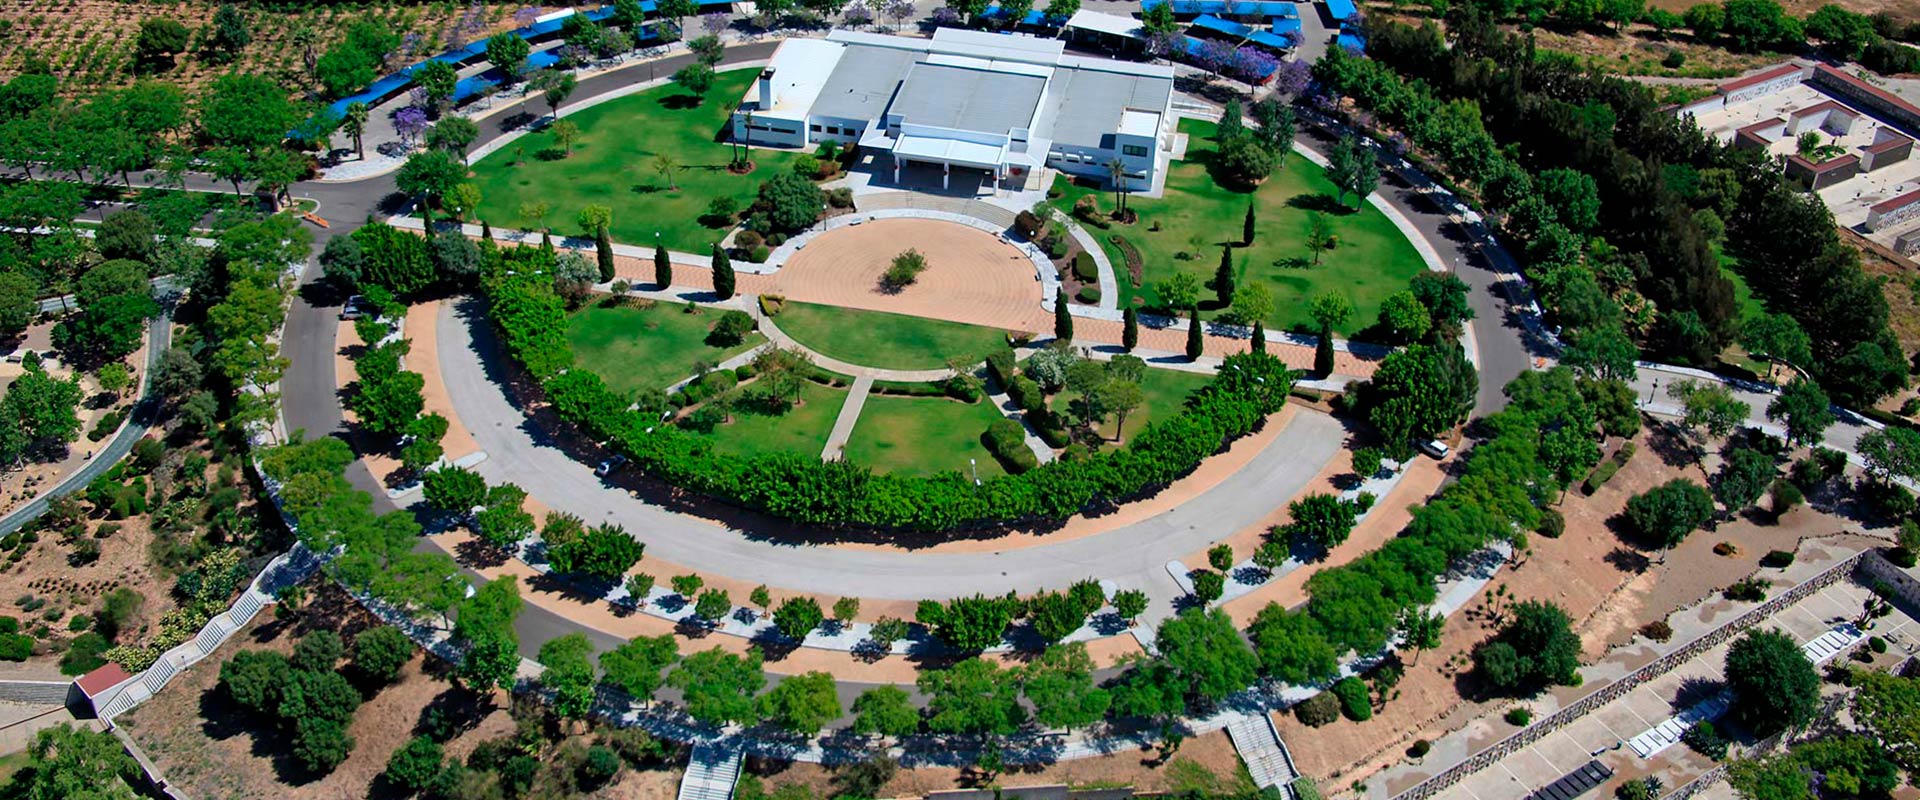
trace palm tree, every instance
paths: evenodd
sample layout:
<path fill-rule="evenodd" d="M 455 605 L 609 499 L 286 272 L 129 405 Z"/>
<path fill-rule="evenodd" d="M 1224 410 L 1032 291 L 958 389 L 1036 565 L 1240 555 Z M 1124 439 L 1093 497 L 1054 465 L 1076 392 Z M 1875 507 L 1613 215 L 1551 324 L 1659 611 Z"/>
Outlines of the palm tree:
<path fill-rule="evenodd" d="M 652 163 L 653 167 L 668 182 L 670 190 L 678 190 L 673 176 L 679 165 L 672 155 L 664 152 L 656 155 Z"/>
<path fill-rule="evenodd" d="M 353 140 L 357 155 L 360 160 L 364 160 L 363 136 L 369 117 L 369 109 L 365 103 L 356 101 L 348 105 L 344 112 L 343 129 Z"/>
<path fill-rule="evenodd" d="M 1106 163 L 1108 174 L 1114 186 L 1116 194 L 1116 216 L 1125 219 L 1126 203 L 1126 181 L 1127 175 L 1125 165 L 1119 157 L 1115 156 Z"/>

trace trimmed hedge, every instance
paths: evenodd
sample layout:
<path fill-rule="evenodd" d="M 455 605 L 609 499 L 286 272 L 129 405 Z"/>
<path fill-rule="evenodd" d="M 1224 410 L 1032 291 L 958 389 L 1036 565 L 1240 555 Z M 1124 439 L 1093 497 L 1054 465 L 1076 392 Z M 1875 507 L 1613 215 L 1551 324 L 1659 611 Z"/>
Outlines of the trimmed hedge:
<path fill-rule="evenodd" d="M 1021 474 L 989 478 L 979 486 L 956 470 L 929 477 L 881 474 L 847 462 L 822 462 L 812 455 L 785 452 L 742 457 L 715 452 L 709 440 L 625 411 L 626 402 L 597 376 L 578 376 L 565 334 L 564 312 L 549 283 L 531 277 L 552 254 L 521 246 L 495 253 L 483 282 L 492 318 L 510 352 L 542 387 L 563 419 L 630 458 L 634 466 L 676 486 L 801 523 L 937 530 L 1067 518 L 1090 507 L 1115 504 L 1154 492 L 1186 473 L 1283 407 L 1295 375 L 1278 359 L 1260 352 L 1230 356 L 1234 365 L 1192 395 L 1181 413 L 1154 423 L 1118 449 L 1096 453 L 1083 460 L 1051 462 Z M 514 276 L 504 267 L 535 261 Z"/>
<path fill-rule="evenodd" d="M 1608 459 L 1595 466 L 1583 483 L 1582 488 L 1584 493 L 1589 496 L 1593 494 L 1610 479 L 1620 469 L 1620 464 L 1616 461 Z"/>
<path fill-rule="evenodd" d="M 1072 266 L 1072 271 L 1075 277 L 1082 281 L 1096 281 L 1098 276 L 1097 266 L 1090 253 L 1083 251 L 1075 255 Z"/>
<path fill-rule="evenodd" d="M 929 382 L 913 382 L 876 380 L 871 389 L 878 394 L 914 397 L 944 397 L 950 395 L 943 383 Z"/>
<path fill-rule="evenodd" d="M 1026 444 L 1022 425 L 1009 419 L 1000 419 L 989 425 L 981 436 L 982 443 L 1009 474 L 1020 474 L 1036 468 L 1039 463 L 1037 457 Z"/>

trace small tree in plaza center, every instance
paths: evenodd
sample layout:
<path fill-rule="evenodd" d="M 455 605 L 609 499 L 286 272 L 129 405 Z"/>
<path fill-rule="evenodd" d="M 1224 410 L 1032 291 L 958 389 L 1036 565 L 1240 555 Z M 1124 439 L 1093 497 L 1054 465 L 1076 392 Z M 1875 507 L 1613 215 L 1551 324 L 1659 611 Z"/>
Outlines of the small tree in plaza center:
<path fill-rule="evenodd" d="M 896 293 L 917 281 L 917 276 L 928 267 L 926 257 L 914 249 L 909 249 L 894 257 L 889 267 L 883 274 L 881 280 L 882 288 L 891 293 Z"/>

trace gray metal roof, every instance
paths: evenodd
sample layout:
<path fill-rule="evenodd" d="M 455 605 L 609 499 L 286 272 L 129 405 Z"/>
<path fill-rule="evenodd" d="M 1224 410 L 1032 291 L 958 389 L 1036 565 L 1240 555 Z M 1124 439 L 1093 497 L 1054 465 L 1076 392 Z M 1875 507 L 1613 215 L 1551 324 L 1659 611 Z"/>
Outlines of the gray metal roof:
<path fill-rule="evenodd" d="M 1162 76 L 1125 74 L 1101 70 L 1064 68 L 1055 70 L 1049 101 L 1054 107 L 1043 116 L 1047 122 L 1034 135 L 1057 143 L 1091 147 L 1103 147 L 1103 138 L 1119 130 L 1122 114 L 1128 107 L 1159 112 L 1166 108 L 1172 89 L 1172 79 Z"/>
<path fill-rule="evenodd" d="M 1045 77 L 922 62 L 913 66 L 888 113 L 900 115 L 907 123 L 956 129 L 1004 134 L 1010 129 L 1028 127 L 1033 121 L 1039 100 L 1046 87 Z"/>
<path fill-rule="evenodd" d="M 815 100 L 810 112 L 813 115 L 865 120 L 877 119 L 887 107 L 901 81 L 916 60 L 925 54 L 917 51 L 866 45 L 848 45 Z"/>

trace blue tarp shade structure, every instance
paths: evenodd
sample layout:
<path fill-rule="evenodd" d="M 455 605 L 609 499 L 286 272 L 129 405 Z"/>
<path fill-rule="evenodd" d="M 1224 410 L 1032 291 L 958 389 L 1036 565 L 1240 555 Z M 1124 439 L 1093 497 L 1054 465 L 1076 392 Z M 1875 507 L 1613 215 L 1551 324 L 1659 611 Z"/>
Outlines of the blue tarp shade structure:
<path fill-rule="evenodd" d="M 1206 15 L 1242 17 L 1272 17 L 1297 16 L 1297 6 L 1291 2 L 1279 2 L 1275 0 L 1142 0 L 1142 11 L 1170 2 L 1174 15 L 1184 17 Z"/>
<path fill-rule="evenodd" d="M 1249 43 L 1261 46 L 1276 51 L 1287 51 L 1293 47 L 1294 42 L 1292 38 L 1269 32 L 1256 30 L 1247 37 Z"/>
<path fill-rule="evenodd" d="M 1297 38 L 1302 33 L 1302 24 L 1300 20 L 1296 19 L 1282 19 L 1274 21 L 1271 26 L 1272 34 L 1291 35 Z"/>
<path fill-rule="evenodd" d="M 1057 18 L 1051 18 L 1046 15 L 1043 10 L 1035 9 L 1030 11 L 1017 23 L 1024 26 L 1045 27 L 1059 27 L 1063 24 L 1064 20 Z M 1003 6 L 995 5 L 982 14 L 983 17 L 996 20 L 1003 19 L 1009 14 Z"/>
<path fill-rule="evenodd" d="M 1342 33 L 1337 37 L 1336 44 L 1343 49 L 1354 50 L 1361 52 L 1365 52 L 1365 44 L 1364 40 L 1354 34 L 1346 33 Z"/>
<path fill-rule="evenodd" d="M 342 115 L 351 103 L 360 102 L 372 107 L 392 98 L 411 86 L 413 72 L 429 61 L 440 61 L 459 67 L 485 59 L 486 40 L 481 39 L 418 63 L 410 65 L 375 82 L 361 92 L 334 102 L 329 107 L 337 115 Z M 461 80 L 456 85 L 453 101 L 457 103 L 481 93 L 486 88 L 500 84 L 504 76 L 498 69 L 491 69 L 484 73 Z M 514 29 L 511 33 L 530 42 L 559 32 L 564 24 L 566 16 Z M 551 66 L 559 60 L 553 52 L 541 51 L 530 54 L 527 65 L 529 71 Z M 603 22 L 614 14 L 611 5 L 580 13 L 590 21 Z M 644 26 L 637 38 L 640 43 L 658 38 L 658 33 L 653 26 Z M 641 10 L 650 13 L 656 9 L 656 0 L 642 0 Z M 731 0 L 702 0 L 701 6 L 730 5 Z"/>
<path fill-rule="evenodd" d="M 1265 3 L 1265 5 L 1273 6 L 1277 8 L 1276 12 L 1270 15 L 1278 18 L 1287 19 L 1298 19 L 1298 12 L 1296 4 L 1287 2 L 1280 2 L 1278 3 Z"/>
<path fill-rule="evenodd" d="M 1210 15 L 1202 15 L 1192 20 L 1192 25 L 1195 29 L 1220 33 L 1234 38 L 1243 39 L 1255 31 L 1251 27 Z"/>
<path fill-rule="evenodd" d="M 1327 0 L 1327 8 L 1332 19 L 1339 21 L 1349 19 L 1357 12 L 1353 0 Z"/>

